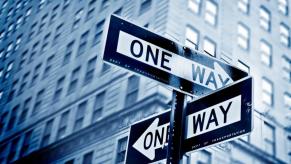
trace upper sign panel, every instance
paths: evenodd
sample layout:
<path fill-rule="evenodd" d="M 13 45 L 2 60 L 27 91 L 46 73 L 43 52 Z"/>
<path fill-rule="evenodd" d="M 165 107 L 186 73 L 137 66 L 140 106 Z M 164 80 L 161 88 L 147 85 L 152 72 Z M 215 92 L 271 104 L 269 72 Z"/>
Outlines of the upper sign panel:
<path fill-rule="evenodd" d="M 247 76 L 248 74 L 230 65 L 224 63 L 214 58 L 182 46 L 172 41 L 115 16 L 111 16 L 103 59 L 108 62 L 112 63 L 165 84 L 185 93 L 198 96 L 206 94 L 230 84 L 235 81 Z"/>

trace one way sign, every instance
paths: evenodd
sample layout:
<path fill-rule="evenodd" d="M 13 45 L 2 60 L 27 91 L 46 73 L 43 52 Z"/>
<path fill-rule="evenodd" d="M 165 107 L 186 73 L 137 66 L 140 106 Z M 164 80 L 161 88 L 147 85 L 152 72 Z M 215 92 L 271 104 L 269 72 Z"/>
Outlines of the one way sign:
<path fill-rule="evenodd" d="M 170 112 L 169 110 L 163 113 L 146 119 L 138 122 L 132 125 L 131 126 L 126 158 L 126 164 L 146 164 L 162 160 L 166 157 L 167 153 L 168 137 L 170 118 Z"/>
<path fill-rule="evenodd" d="M 175 89 L 187 94 L 199 96 L 210 93 L 217 89 L 221 88 L 247 76 L 248 74 L 230 65 L 224 63 L 214 58 L 180 45 L 172 41 L 122 19 L 115 16 L 111 16 L 105 48 L 103 60 L 119 66 L 150 78 L 165 84 Z"/>
<path fill-rule="evenodd" d="M 186 111 L 186 118 L 185 123 L 184 138 L 182 141 L 182 150 L 184 153 L 202 148 L 219 143 L 228 141 L 229 140 L 250 133 L 252 129 L 252 77 L 247 77 L 242 80 L 238 81 L 231 85 L 199 99 L 187 104 Z"/>

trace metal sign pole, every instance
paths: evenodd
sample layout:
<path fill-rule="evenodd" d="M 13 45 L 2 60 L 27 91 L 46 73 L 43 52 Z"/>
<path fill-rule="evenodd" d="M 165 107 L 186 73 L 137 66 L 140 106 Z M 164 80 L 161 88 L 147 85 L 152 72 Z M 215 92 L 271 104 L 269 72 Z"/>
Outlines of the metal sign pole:
<path fill-rule="evenodd" d="M 181 150 L 181 143 L 183 135 L 183 125 L 185 117 L 185 111 L 184 109 L 186 105 L 186 95 L 178 91 L 173 90 L 172 106 L 170 119 L 169 138 L 167 154 L 167 164 L 179 164 L 182 157 Z"/>

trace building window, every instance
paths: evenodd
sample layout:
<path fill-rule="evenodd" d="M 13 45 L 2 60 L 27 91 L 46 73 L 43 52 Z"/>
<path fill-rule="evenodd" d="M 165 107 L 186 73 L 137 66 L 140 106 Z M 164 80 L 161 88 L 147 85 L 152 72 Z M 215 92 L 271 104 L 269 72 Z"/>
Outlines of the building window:
<path fill-rule="evenodd" d="M 48 48 L 49 42 L 49 38 L 51 34 L 52 33 L 49 33 L 45 35 L 43 40 L 43 44 L 41 48 L 41 52 L 44 53 Z"/>
<path fill-rule="evenodd" d="M 100 11 L 102 11 L 108 8 L 110 4 L 110 0 L 102 0 L 100 8 Z"/>
<path fill-rule="evenodd" d="M 62 14 L 64 14 L 68 8 L 70 4 L 70 1 L 72 0 L 62 0 L 64 1 L 62 9 Z"/>
<path fill-rule="evenodd" d="M 18 122 L 18 124 L 19 124 L 23 123 L 26 119 L 26 117 L 27 117 L 31 102 L 31 97 L 27 98 L 24 102 L 24 104 L 21 112 L 20 115 Z"/>
<path fill-rule="evenodd" d="M 134 75 L 130 77 L 129 76 L 128 82 L 126 96 L 125 106 L 129 106 L 133 104 L 137 101 L 138 97 L 139 84 L 140 78 L 138 76 Z"/>
<path fill-rule="evenodd" d="M 12 141 L 9 154 L 8 156 L 7 163 L 11 163 L 15 160 L 17 159 L 17 152 L 19 144 L 19 142 L 20 138 L 18 137 Z"/>
<path fill-rule="evenodd" d="M 11 53 L 12 55 L 13 46 L 13 42 L 10 42 L 8 45 L 6 52 L 5 58 L 6 60 L 9 56 L 10 58 Z"/>
<path fill-rule="evenodd" d="M 7 33 L 7 37 L 9 37 L 12 33 L 14 28 L 14 24 L 12 23 L 8 26 Z"/>
<path fill-rule="evenodd" d="M 275 128 L 271 125 L 266 122 L 263 124 L 265 125 L 264 128 L 264 143 L 265 151 L 270 154 L 273 155 L 275 155 Z"/>
<path fill-rule="evenodd" d="M 92 164 L 93 156 L 93 151 L 92 151 L 90 152 L 89 152 L 84 155 L 82 164 Z"/>
<path fill-rule="evenodd" d="M 251 0 L 238 0 L 238 7 L 240 11 L 246 14 L 248 14 L 249 13 L 250 3 L 249 1 Z"/>
<path fill-rule="evenodd" d="M 92 123 L 93 123 L 101 118 L 103 110 L 104 105 L 105 93 L 106 92 L 102 92 L 98 94 L 97 93 L 95 100 L 93 114 L 92 119 Z"/>
<path fill-rule="evenodd" d="M 78 105 L 78 108 L 76 113 L 75 122 L 73 130 L 74 132 L 79 130 L 81 129 L 83 125 L 83 121 L 85 116 L 87 104 L 87 101 L 86 101 L 82 102 L 82 103 Z"/>
<path fill-rule="evenodd" d="M 56 88 L 53 98 L 53 103 L 54 103 L 60 100 L 62 93 L 65 80 L 65 76 L 64 76 L 60 78 L 59 79 L 57 82 Z"/>
<path fill-rule="evenodd" d="M 197 30 L 191 27 L 187 26 L 186 29 L 186 38 L 185 45 L 190 48 L 192 49 L 196 49 L 196 50 L 198 49 L 199 33 Z"/>
<path fill-rule="evenodd" d="M 41 66 L 42 64 L 41 63 L 39 64 L 35 67 L 33 76 L 31 81 L 31 85 L 29 86 L 34 86 L 35 85 L 40 73 Z"/>
<path fill-rule="evenodd" d="M 196 14 L 199 14 L 200 13 L 201 1 L 202 0 L 188 0 L 188 8 L 193 12 Z"/>
<path fill-rule="evenodd" d="M 101 39 L 103 31 L 103 27 L 105 22 L 105 20 L 103 20 L 99 22 L 96 24 L 95 31 L 95 33 L 93 41 L 93 45 L 92 43 L 93 46 L 99 43 Z"/>
<path fill-rule="evenodd" d="M 7 127 L 6 131 L 7 130 L 8 131 L 12 129 L 13 128 L 14 128 L 17 117 L 18 111 L 19 109 L 19 105 L 17 105 L 14 107 L 13 108 L 11 112 L 10 117 Z"/>
<path fill-rule="evenodd" d="M 42 79 L 44 79 L 49 76 L 50 72 L 52 68 L 54 57 L 54 55 L 52 55 L 47 59 L 45 68 L 43 74 Z"/>
<path fill-rule="evenodd" d="M 69 112 L 71 111 L 67 111 L 65 112 L 61 115 L 61 117 L 60 122 L 57 134 L 57 139 L 60 139 L 64 137 L 66 133 L 67 126 L 69 117 Z"/>
<path fill-rule="evenodd" d="M 278 0 L 278 8 L 279 12 L 283 14 L 284 15 L 288 15 L 288 0 Z"/>
<path fill-rule="evenodd" d="M 81 35 L 81 36 L 79 45 L 77 54 L 78 56 L 84 53 L 86 49 L 87 41 L 89 34 L 89 30 L 85 32 Z"/>
<path fill-rule="evenodd" d="M 28 37 L 28 41 L 32 40 L 32 39 L 34 36 L 36 30 L 37 22 L 36 22 L 32 24 L 30 28 L 30 31 Z"/>
<path fill-rule="evenodd" d="M 273 96 L 274 92 L 273 87 L 273 83 L 269 80 L 265 78 L 263 78 L 262 81 L 262 99 L 264 103 L 270 106 L 274 105 L 273 104 Z"/>
<path fill-rule="evenodd" d="M 288 110 L 291 110 L 291 94 L 287 92 L 285 92 L 283 97 L 284 101 L 284 104 Z"/>
<path fill-rule="evenodd" d="M 50 20 L 50 24 L 54 23 L 54 22 L 56 19 L 57 15 L 57 11 L 59 7 L 59 5 L 57 5 L 53 8 Z"/>
<path fill-rule="evenodd" d="M 218 10 L 218 6 L 215 2 L 211 0 L 207 0 L 205 4 L 205 18 L 204 16 L 205 21 L 211 25 L 215 26 L 217 24 Z"/>
<path fill-rule="evenodd" d="M 5 30 L 2 30 L 0 33 L 0 40 L 1 42 L 4 38 L 5 34 Z"/>
<path fill-rule="evenodd" d="M 24 138 L 22 147 L 20 153 L 20 157 L 22 157 L 28 154 L 29 152 L 30 147 L 30 143 L 32 135 L 32 131 L 33 132 L 31 129 L 30 131 L 26 132 Z"/>
<path fill-rule="evenodd" d="M 204 52 L 205 52 L 211 56 L 215 57 L 216 55 L 216 43 L 210 39 L 206 37 L 204 39 L 203 46 Z"/>
<path fill-rule="evenodd" d="M 74 44 L 74 40 L 69 43 L 68 44 L 66 48 L 66 49 L 63 61 L 63 65 L 67 64 L 67 62 L 68 64 L 71 58 Z"/>
<path fill-rule="evenodd" d="M 46 0 L 40 0 L 39 5 L 39 10 L 40 10 L 44 7 Z"/>
<path fill-rule="evenodd" d="M 250 49 L 249 48 L 250 40 L 250 31 L 248 27 L 240 23 L 239 23 L 237 27 L 238 27 L 237 30 L 238 35 L 237 38 L 237 42 L 240 47 L 246 50 Z"/>
<path fill-rule="evenodd" d="M 38 33 L 41 33 L 43 30 L 47 21 L 48 14 L 45 14 L 41 19 Z"/>
<path fill-rule="evenodd" d="M 15 30 L 19 29 L 21 25 L 23 20 L 23 16 L 22 15 L 18 17 L 16 23 Z"/>
<path fill-rule="evenodd" d="M 48 145 L 50 141 L 50 138 L 53 125 L 53 119 L 52 119 L 48 121 L 47 120 L 44 130 L 42 140 L 41 146 L 44 147 Z"/>
<path fill-rule="evenodd" d="M 28 20 L 28 19 L 32 12 L 32 8 L 31 7 L 27 9 L 24 17 L 24 21 L 22 22 L 26 23 Z"/>
<path fill-rule="evenodd" d="M 1 120 L 0 127 L 0 134 L 2 134 L 4 130 L 6 124 L 8 120 L 8 112 L 6 112 L 1 115 L 1 119 L 0 122 Z"/>
<path fill-rule="evenodd" d="M 40 90 L 38 93 L 37 93 L 34 106 L 32 114 L 34 115 L 38 113 L 40 111 L 42 104 L 43 96 L 44 98 L 45 89 Z"/>
<path fill-rule="evenodd" d="M 283 78 L 290 82 L 291 82 L 291 58 L 290 60 L 287 56 L 283 55 L 282 58 L 283 74 Z"/>
<path fill-rule="evenodd" d="M 264 40 L 261 40 L 260 42 L 260 46 L 261 60 L 266 66 L 271 67 L 272 65 L 272 47 L 269 43 Z"/>
<path fill-rule="evenodd" d="M 5 31 L 3 29 L 0 33 L 0 41 L 2 41 L 5 35 Z"/>
<path fill-rule="evenodd" d="M 139 11 L 139 15 L 141 15 L 145 13 L 150 10 L 152 4 L 152 0 L 142 0 L 141 3 L 140 10 Z"/>
<path fill-rule="evenodd" d="M 93 57 L 95 58 L 90 59 L 87 64 L 87 67 L 85 75 L 83 84 L 85 85 L 91 83 L 93 79 L 95 70 L 97 57 Z"/>
<path fill-rule="evenodd" d="M 29 62 L 31 62 L 35 59 L 34 58 L 37 53 L 37 49 L 39 44 L 39 41 L 38 41 L 33 45 L 32 50 L 30 57 Z"/>
<path fill-rule="evenodd" d="M 91 19 L 93 16 L 95 9 L 96 8 L 91 8 L 93 9 L 88 10 L 86 17 L 86 19 L 87 21 Z"/>
<path fill-rule="evenodd" d="M 83 14 L 84 11 L 85 10 L 81 9 L 75 13 L 73 25 L 72 27 L 72 31 L 78 28 L 81 21 L 81 18 Z"/>
<path fill-rule="evenodd" d="M 58 43 L 60 37 L 63 29 L 63 25 L 65 24 L 61 23 L 62 24 L 58 25 L 55 31 L 55 35 L 53 41 L 53 43 L 54 45 Z"/>
<path fill-rule="evenodd" d="M 22 5 L 21 1 L 20 1 L 16 3 L 15 12 L 16 13 L 18 13 Z"/>
<path fill-rule="evenodd" d="M 75 91 L 77 87 L 80 70 L 80 67 L 79 67 L 75 69 L 74 69 L 72 73 L 69 86 L 67 94 L 71 94 L 71 93 L 75 92 Z"/>
<path fill-rule="evenodd" d="M 6 72 L 4 76 L 4 80 L 7 80 L 10 75 L 11 70 L 12 71 L 14 63 L 12 62 L 10 62 L 7 67 Z"/>
<path fill-rule="evenodd" d="M 260 9 L 260 26 L 267 31 L 271 31 L 271 15 L 270 11 L 263 6 L 261 6 Z"/>
<path fill-rule="evenodd" d="M 6 22 L 8 22 L 12 19 L 13 9 L 14 8 L 10 8 L 7 13 L 6 20 Z"/>
<path fill-rule="evenodd" d="M 19 63 L 18 70 L 21 70 L 23 67 L 26 60 L 27 54 L 28 54 L 28 50 L 26 50 L 21 54 L 21 58 Z"/>
<path fill-rule="evenodd" d="M 250 73 L 250 69 L 248 65 L 239 60 L 238 61 L 238 65 L 237 63 L 238 68 L 239 68 L 244 71 L 248 73 Z"/>
<path fill-rule="evenodd" d="M 116 160 L 116 164 L 123 164 L 125 161 L 125 156 L 127 147 L 127 143 L 128 137 L 124 137 L 124 138 L 118 140 L 117 151 Z"/>
<path fill-rule="evenodd" d="M 19 35 L 16 40 L 15 46 L 14 49 L 16 52 L 18 50 L 22 41 L 22 35 Z"/>
<path fill-rule="evenodd" d="M 20 87 L 18 91 L 18 95 L 22 94 L 26 87 L 29 75 L 30 75 L 30 72 L 26 72 L 22 78 L 22 81 Z"/>
<path fill-rule="evenodd" d="M 283 23 L 281 23 L 280 26 L 280 42 L 285 46 L 289 47 L 290 45 L 290 33 L 289 29 L 290 30 L 288 26 Z"/>
<path fill-rule="evenodd" d="M 96 0 L 91 0 L 88 5 L 88 9 L 87 13 L 86 20 L 88 20 L 92 18 L 95 10 Z"/>
<path fill-rule="evenodd" d="M 12 83 L 12 87 L 10 93 L 8 95 L 7 102 L 13 101 L 12 100 L 14 97 L 16 90 L 17 85 L 18 83 L 18 79 L 17 79 Z"/>

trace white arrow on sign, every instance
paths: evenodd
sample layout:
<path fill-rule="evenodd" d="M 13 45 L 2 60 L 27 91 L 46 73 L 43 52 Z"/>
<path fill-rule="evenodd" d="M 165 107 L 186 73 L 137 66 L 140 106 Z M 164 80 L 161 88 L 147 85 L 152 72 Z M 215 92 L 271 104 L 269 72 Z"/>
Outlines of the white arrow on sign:
<path fill-rule="evenodd" d="M 136 37 L 123 31 L 119 31 L 119 35 L 117 49 L 116 51 L 121 54 L 139 61 L 146 64 L 162 70 L 188 80 L 192 82 L 203 86 L 212 90 L 215 90 L 223 87 L 233 82 L 233 80 L 225 71 L 220 65 L 220 64 L 213 59 L 210 60 L 211 63 L 213 61 L 214 68 L 211 68 L 194 61 L 181 56 L 171 52 L 165 49 L 148 42 L 142 39 Z M 209 58 L 207 56 L 205 60 Z"/>
<path fill-rule="evenodd" d="M 138 139 L 133 145 L 134 148 L 145 156 L 151 160 L 154 160 L 155 158 L 155 150 L 161 148 L 162 148 L 168 144 L 167 142 L 168 132 L 169 123 L 168 123 L 158 126 L 159 118 L 156 118 L 153 122 L 146 130 Z"/>

